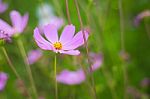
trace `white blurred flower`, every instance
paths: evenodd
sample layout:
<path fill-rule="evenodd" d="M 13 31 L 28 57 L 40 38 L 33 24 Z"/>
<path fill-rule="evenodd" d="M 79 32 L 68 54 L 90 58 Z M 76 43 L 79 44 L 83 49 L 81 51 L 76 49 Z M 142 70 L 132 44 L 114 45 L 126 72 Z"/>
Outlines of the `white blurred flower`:
<path fill-rule="evenodd" d="M 55 14 L 54 14 L 52 6 L 49 4 L 44 3 L 38 7 L 37 10 L 37 14 L 39 22 L 39 27 L 42 29 L 44 25 L 51 24 L 53 24 L 58 28 L 56 29 L 60 29 L 64 23 L 63 19 L 59 17 L 55 16 Z"/>

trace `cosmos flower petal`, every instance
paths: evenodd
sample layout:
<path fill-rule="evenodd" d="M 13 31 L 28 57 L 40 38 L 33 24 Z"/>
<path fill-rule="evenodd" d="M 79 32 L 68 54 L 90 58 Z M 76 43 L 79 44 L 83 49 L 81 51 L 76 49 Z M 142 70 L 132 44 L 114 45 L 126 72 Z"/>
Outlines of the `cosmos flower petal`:
<path fill-rule="evenodd" d="M 23 32 L 23 31 L 27 25 L 28 21 L 29 15 L 27 12 L 22 18 L 22 25 L 21 29 L 22 27 L 21 32 Z"/>
<path fill-rule="evenodd" d="M 44 29 L 44 33 L 46 38 L 52 43 L 58 42 L 58 35 L 56 26 L 52 24 L 49 24 L 45 26 Z"/>
<path fill-rule="evenodd" d="M 34 38 L 37 44 L 41 49 L 48 50 L 52 50 L 52 48 L 51 43 L 47 41 L 43 38 L 39 32 L 38 28 L 35 28 L 34 33 Z"/>
<path fill-rule="evenodd" d="M 41 50 L 37 49 L 38 50 L 32 50 L 28 53 L 28 57 L 27 57 L 30 65 L 31 64 L 32 64 L 39 60 L 42 56 L 42 54 Z"/>
<path fill-rule="evenodd" d="M 0 91 L 2 91 L 4 89 L 7 82 L 8 78 L 7 74 L 3 72 L 0 72 Z"/>
<path fill-rule="evenodd" d="M 58 82 L 65 84 L 72 85 L 79 84 L 83 82 L 83 80 L 84 82 L 86 78 L 84 73 L 81 69 L 76 71 L 63 70 L 59 75 L 58 74 L 56 78 Z"/>
<path fill-rule="evenodd" d="M 92 70 L 91 72 L 93 72 L 100 68 L 102 64 L 103 60 L 102 54 L 97 53 L 99 54 L 95 53 L 90 53 L 90 55 L 89 53 L 92 64 L 91 66 Z M 90 71 L 90 68 L 89 69 Z"/>
<path fill-rule="evenodd" d="M 134 25 L 137 26 L 139 25 L 142 19 L 146 17 L 150 17 L 150 10 L 146 10 L 142 12 L 137 15 L 134 20 Z"/>
<path fill-rule="evenodd" d="M 8 24 L 4 21 L 0 19 L 0 30 L 5 32 L 5 33 L 9 35 L 7 36 L 11 36 L 13 33 L 13 28 Z"/>
<path fill-rule="evenodd" d="M 61 28 L 64 24 L 64 20 L 61 18 L 55 16 L 50 18 L 50 23 L 55 25 L 57 29 L 57 30 Z"/>
<path fill-rule="evenodd" d="M 16 32 L 20 32 L 21 30 L 21 28 L 20 28 L 22 24 L 21 21 L 22 23 L 22 18 L 19 12 L 18 12 L 14 10 L 12 12 L 11 10 L 10 16 L 12 23 L 13 27 L 18 31 Z"/>
<path fill-rule="evenodd" d="M 79 31 L 70 42 L 64 45 L 63 46 L 63 50 L 68 50 L 75 49 L 83 45 L 84 44 L 84 40 L 82 31 Z M 84 31 L 86 39 L 87 40 L 89 35 L 87 31 Z"/>
<path fill-rule="evenodd" d="M 75 31 L 75 25 L 74 27 L 71 23 L 71 25 L 67 25 L 64 29 L 60 37 L 60 40 L 58 40 L 64 44 L 68 42 L 73 38 Z"/>
<path fill-rule="evenodd" d="M 67 51 L 61 50 L 59 52 L 63 54 L 74 55 L 79 55 L 80 53 L 80 51 L 78 50 L 71 50 Z"/>
<path fill-rule="evenodd" d="M 8 7 L 8 4 L 2 2 L 2 0 L 0 0 L 0 13 L 2 13 L 6 11 Z"/>
<path fill-rule="evenodd" d="M 85 75 L 83 70 L 81 69 L 79 69 L 76 71 L 63 70 L 58 76 L 57 74 L 57 78 L 56 76 L 58 82 L 61 83 L 69 85 L 74 85 L 79 84 L 85 81 L 86 77 L 86 75 Z M 90 53 L 90 58 L 92 65 L 91 64 L 92 69 L 93 70 L 87 73 L 91 73 L 95 71 L 100 68 L 103 61 L 103 58 L 101 54 L 94 53 Z M 87 69 L 90 70 L 90 68 Z"/>

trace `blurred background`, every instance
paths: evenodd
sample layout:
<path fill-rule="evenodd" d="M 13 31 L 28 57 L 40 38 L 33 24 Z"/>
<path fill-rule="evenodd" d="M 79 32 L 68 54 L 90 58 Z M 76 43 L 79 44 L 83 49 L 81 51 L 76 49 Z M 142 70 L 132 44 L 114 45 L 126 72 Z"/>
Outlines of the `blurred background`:
<path fill-rule="evenodd" d="M 96 53 L 101 53 L 103 58 L 100 68 L 95 71 L 91 74 L 94 78 L 97 99 L 149 99 L 150 95 L 150 0 L 77 0 L 78 2 L 84 27 L 91 33 L 88 40 L 88 46 L 89 52 Z M 13 10 L 17 10 L 22 15 L 28 12 L 29 14 L 29 19 L 28 24 L 24 32 L 19 37 L 22 41 L 27 54 L 32 50 L 39 49 L 39 47 L 37 46 L 33 37 L 33 31 L 35 27 L 39 26 L 53 22 L 53 18 L 61 18 L 63 22 L 59 30 L 59 34 L 63 30 L 64 26 L 68 24 L 68 20 L 67 18 L 65 0 L 1 0 L 9 5 L 6 11 L 0 14 L 0 19 L 1 19 L 11 24 L 9 13 Z M 34 98 L 34 94 L 32 93 L 32 89 L 23 59 L 18 47 L 16 39 L 12 39 L 12 42 L 7 44 L 3 45 L 7 51 L 8 55 L 12 62 L 18 73 L 24 82 L 24 84 L 20 83 L 14 74 L 9 65 L 2 50 L 0 52 L 0 71 L 6 73 L 8 78 L 5 87 L 0 92 L 0 99 L 29 99 L 28 95 L 24 90 L 24 86 L 26 86 L 30 93 Z M 42 56 L 36 62 L 30 65 L 38 96 L 38 99 L 55 99 L 54 67 L 54 57 L 55 53 L 48 51 L 41 50 Z M 88 88 L 85 80 L 81 83 L 72 85 L 64 84 L 58 82 L 58 99 L 94 99 L 94 97 L 89 94 L 89 86 Z M 80 47 L 81 54 L 80 56 L 58 55 L 57 58 L 57 74 L 59 74 L 62 70 L 66 69 L 74 71 L 82 67 L 79 65 L 81 64 L 86 67 L 89 66 L 86 55 L 86 51 L 85 47 Z M 76 27 L 76 32 L 80 31 L 80 24 L 74 0 L 68 0 L 71 21 Z M 59 25 L 62 23 L 58 23 Z"/>

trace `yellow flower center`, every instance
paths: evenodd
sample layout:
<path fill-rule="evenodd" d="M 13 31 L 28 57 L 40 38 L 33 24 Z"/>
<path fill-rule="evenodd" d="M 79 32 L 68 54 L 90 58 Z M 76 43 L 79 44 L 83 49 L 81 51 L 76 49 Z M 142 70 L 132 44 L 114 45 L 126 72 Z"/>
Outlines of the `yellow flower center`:
<path fill-rule="evenodd" d="M 60 42 L 56 42 L 52 45 L 54 45 L 55 49 L 60 50 L 62 49 L 62 44 Z"/>

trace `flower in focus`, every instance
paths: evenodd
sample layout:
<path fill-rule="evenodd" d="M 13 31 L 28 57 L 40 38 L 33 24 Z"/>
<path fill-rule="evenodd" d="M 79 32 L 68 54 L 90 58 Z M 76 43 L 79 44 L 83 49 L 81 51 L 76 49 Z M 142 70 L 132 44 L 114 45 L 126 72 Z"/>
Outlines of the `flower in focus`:
<path fill-rule="evenodd" d="M 2 72 L 0 72 L 0 91 L 2 91 L 4 89 L 7 82 L 8 77 L 6 73 Z"/>
<path fill-rule="evenodd" d="M 58 36 L 57 27 L 55 25 L 51 24 L 47 25 L 46 25 L 43 30 L 44 30 L 44 34 L 46 38 L 42 37 L 40 32 L 38 28 L 35 28 L 34 33 L 34 38 L 37 44 L 41 49 L 46 50 L 51 50 L 57 53 L 60 52 L 58 53 L 73 55 L 78 55 L 80 54 L 79 50 L 76 50 L 76 48 L 77 48 L 84 44 L 83 34 L 82 31 L 79 31 L 76 35 L 75 32 L 75 26 L 71 25 L 67 25 L 64 29 L 59 39 L 58 40 Z M 86 40 L 88 39 L 88 33 L 87 31 L 83 31 L 85 32 Z"/>
<path fill-rule="evenodd" d="M 145 10 L 147 11 L 144 11 L 138 14 L 134 20 L 134 25 L 137 26 L 138 26 L 141 20 L 146 17 L 150 17 L 150 10 Z"/>
<path fill-rule="evenodd" d="M 61 83 L 69 85 L 74 85 L 79 84 L 85 81 L 86 77 L 86 75 L 85 75 L 83 70 L 81 69 L 79 69 L 76 71 L 63 70 L 58 76 L 57 74 L 57 78 L 56 76 L 58 82 Z M 92 67 L 92 72 L 93 72 L 98 69 L 99 69 L 102 63 L 102 55 L 100 54 L 90 53 L 90 57 L 92 62 L 93 63 L 91 67 Z M 90 70 L 90 69 L 91 68 L 87 69 Z"/>
<path fill-rule="evenodd" d="M 42 56 L 42 54 L 41 50 L 37 49 L 38 50 L 33 50 L 28 53 L 28 58 L 29 64 L 32 64 L 39 60 Z"/>
<path fill-rule="evenodd" d="M 81 70 L 73 71 L 63 70 L 56 78 L 58 82 L 59 82 L 70 85 L 79 84 L 85 80 L 86 78 L 84 73 L 83 70 L 79 69 Z"/>
<path fill-rule="evenodd" d="M 13 35 L 15 35 L 23 32 L 27 24 L 28 20 L 28 14 L 27 13 L 23 16 L 21 16 L 19 12 L 15 11 L 11 11 L 10 16 L 12 24 L 12 26 L 11 26 L 7 23 L 4 21 L 0 19 L 0 29 L 1 31 L 5 31 L 5 34 L 9 35 L 11 37 Z"/>
<path fill-rule="evenodd" d="M 2 0 L 0 0 L 0 13 L 2 13 L 6 11 L 8 7 L 8 4 L 2 2 Z"/>
<path fill-rule="evenodd" d="M 58 30 L 59 29 L 63 26 L 64 22 L 63 19 L 56 16 L 55 16 L 53 11 L 52 6 L 48 5 L 47 3 L 43 3 L 43 4 L 39 6 L 37 10 L 37 14 L 39 21 L 39 28 L 42 29 L 43 27 L 44 26 L 48 24 L 54 24 Z"/>

